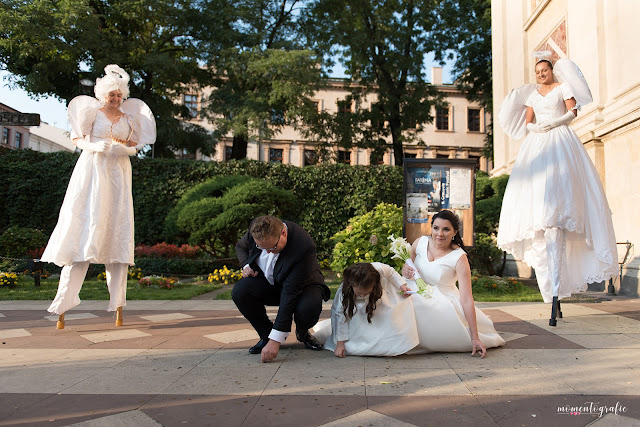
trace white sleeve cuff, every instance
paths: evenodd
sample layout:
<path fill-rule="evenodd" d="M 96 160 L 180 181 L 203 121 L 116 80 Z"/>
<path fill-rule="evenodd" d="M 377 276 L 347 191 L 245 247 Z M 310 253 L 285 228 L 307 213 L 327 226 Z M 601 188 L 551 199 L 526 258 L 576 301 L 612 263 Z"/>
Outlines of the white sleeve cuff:
<path fill-rule="evenodd" d="M 284 332 L 273 329 L 272 330 L 268 337 L 270 339 L 276 341 L 280 343 L 284 343 L 289 334 L 288 332 Z"/>

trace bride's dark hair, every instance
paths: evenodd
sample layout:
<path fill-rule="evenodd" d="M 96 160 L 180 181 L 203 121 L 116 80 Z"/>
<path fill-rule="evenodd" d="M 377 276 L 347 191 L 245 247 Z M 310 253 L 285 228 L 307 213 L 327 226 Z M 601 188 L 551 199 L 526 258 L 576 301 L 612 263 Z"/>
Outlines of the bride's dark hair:
<path fill-rule="evenodd" d="M 552 71 L 553 69 L 553 65 L 550 60 L 546 59 L 542 59 L 536 62 L 536 67 L 539 63 L 544 62 L 546 62 L 549 66 Z"/>
<path fill-rule="evenodd" d="M 452 212 L 448 210 L 443 210 L 436 214 L 432 218 L 431 225 L 433 226 L 434 221 L 439 218 L 449 221 L 455 231 L 455 234 L 452 242 L 462 248 L 466 253 L 466 250 L 459 232 L 460 227 L 459 222 L 459 217 Z"/>
<path fill-rule="evenodd" d="M 343 273 L 343 283 L 342 287 L 343 305 L 343 312 L 346 318 L 352 318 L 357 309 L 355 305 L 356 296 L 353 288 L 367 290 L 371 288 L 366 308 L 367 320 L 371 324 L 371 319 L 376 308 L 376 304 L 382 295 L 382 287 L 379 272 L 369 263 L 357 263 L 346 268 Z"/>

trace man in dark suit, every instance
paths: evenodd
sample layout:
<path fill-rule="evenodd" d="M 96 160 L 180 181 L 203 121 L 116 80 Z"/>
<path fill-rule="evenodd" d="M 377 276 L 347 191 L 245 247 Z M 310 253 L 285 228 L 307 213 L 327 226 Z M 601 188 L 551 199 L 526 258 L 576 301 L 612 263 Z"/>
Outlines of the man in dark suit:
<path fill-rule="evenodd" d="M 296 338 L 309 349 L 320 350 L 322 347 L 308 331 L 316 324 L 322 310 L 322 301 L 328 301 L 330 292 L 324 281 L 317 259 L 315 244 L 309 234 L 298 224 L 269 215 L 255 218 L 252 222 L 248 231 L 236 245 L 236 251 L 242 270 L 242 279 L 235 284 L 232 293 L 234 303 L 260 336 L 260 341 L 248 351 L 252 354 L 261 353 L 261 362 L 268 362 L 277 357 L 280 346 L 286 339 L 291 329 L 292 320 L 296 322 Z M 270 321 L 266 313 L 265 305 L 280 306 L 274 324 Z"/>

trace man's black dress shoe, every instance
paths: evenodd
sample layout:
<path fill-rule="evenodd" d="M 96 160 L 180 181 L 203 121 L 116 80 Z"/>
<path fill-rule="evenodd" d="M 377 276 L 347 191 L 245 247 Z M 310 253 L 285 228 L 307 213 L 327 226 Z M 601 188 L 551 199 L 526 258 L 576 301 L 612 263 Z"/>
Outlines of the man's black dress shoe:
<path fill-rule="evenodd" d="M 296 337 L 298 341 L 302 342 L 307 349 L 319 351 L 323 349 L 323 345 L 318 342 L 308 331 L 300 332 L 296 331 Z"/>
<path fill-rule="evenodd" d="M 252 354 L 260 354 L 262 350 L 267 344 L 269 341 L 269 339 L 261 339 L 258 343 L 249 349 L 249 353 Z"/>

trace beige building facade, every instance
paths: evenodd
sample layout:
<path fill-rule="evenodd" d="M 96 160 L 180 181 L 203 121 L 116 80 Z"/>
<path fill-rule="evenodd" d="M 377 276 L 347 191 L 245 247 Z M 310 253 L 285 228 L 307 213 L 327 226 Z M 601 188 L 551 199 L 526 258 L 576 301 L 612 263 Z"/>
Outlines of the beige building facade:
<path fill-rule="evenodd" d="M 40 126 L 21 127 L 23 126 L 0 126 L 1 137 L 0 142 L 0 146 L 15 149 L 24 149 L 28 148 L 37 151 L 44 152 L 67 151 L 75 151 L 75 146 L 70 138 L 69 132 L 63 130 L 49 125 L 45 122 L 40 122 Z M 0 103 L 0 111 L 4 111 L 14 113 L 21 113 L 7 105 Z"/>
<path fill-rule="evenodd" d="M 492 6 L 494 117 L 498 112 L 501 102 L 512 88 L 535 82 L 533 51 L 548 50 L 553 54 L 552 59 L 568 58 L 579 65 L 590 87 L 595 102 L 583 107 L 571 125 L 578 135 L 595 165 L 603 184 L 612 212 L 617 242 L 629 242 L 637 248 L 635 252 L 631 250 L 629 262 L 623 267 L 622 280 L 614 284 L 618 293 L 637 296 L 639 289 L 640 249 L 640 130 L 640 51 L 637 47 L 640 18 L 640 0 L 494 0 Z M 506 136 L 499 127 L 494 127 L 494 166 L 491 175 L 510 173 L 522 141 L 515 141 Z M 619 245 L 619 253 L 621 260 L 627 247 Z"/>
<path fill-rule="evenodd" d="M 405 157 L 428 158 L 453 158 L 476 159 L 478 168 L 488 172 L 493 166 L 482 154 L 486 129 L 491 114 L 476 104 L 470 103 L 454 85 L 442 84 L 442 68 L 435 66 L 432 70 L 432 82 L 445 97 L 450 107 L 432 112 L 435 119 L 433 123 L 418 125 L 414 132 L 416 142 L 405 144 L 404 149 Z M 251 159 L 289 164 L 302 167 L 312 163 L 316 146 L 294 128 L 286 126 L 269 140 L 250 140 L 247 150 L 247 157 Z M 348 108 L 350 112 L 362 109 L 370 109 L 377 99 L 375 94 L 369 94 L 360 102 L 345 106 L 344 101 L 349 94 L 344 79 L 329 79 L 321 90 L 317 91 L 312 99 L 317 103 L 318 109 L 334 113 L 340 109 Z M 333 147 L 336 161 L 353 165 L 369 165 L 372 161 L 370 150 L 355 148 L 349 150 Z M 212 125 L 204 120 L 199 120 L 197 112 L 202 106 L 202 94 L 183 94 L 183 103 L 193 111 L 194 122 L 212 131 Z M 230 159 L 233 136 L 229 135 L 219 142 L 212 160 L 223 161 Z M 392 165 L 395 161 L 389 136 L 389 148 L 381 159 L 373 159 L 374 162 Z"/>

